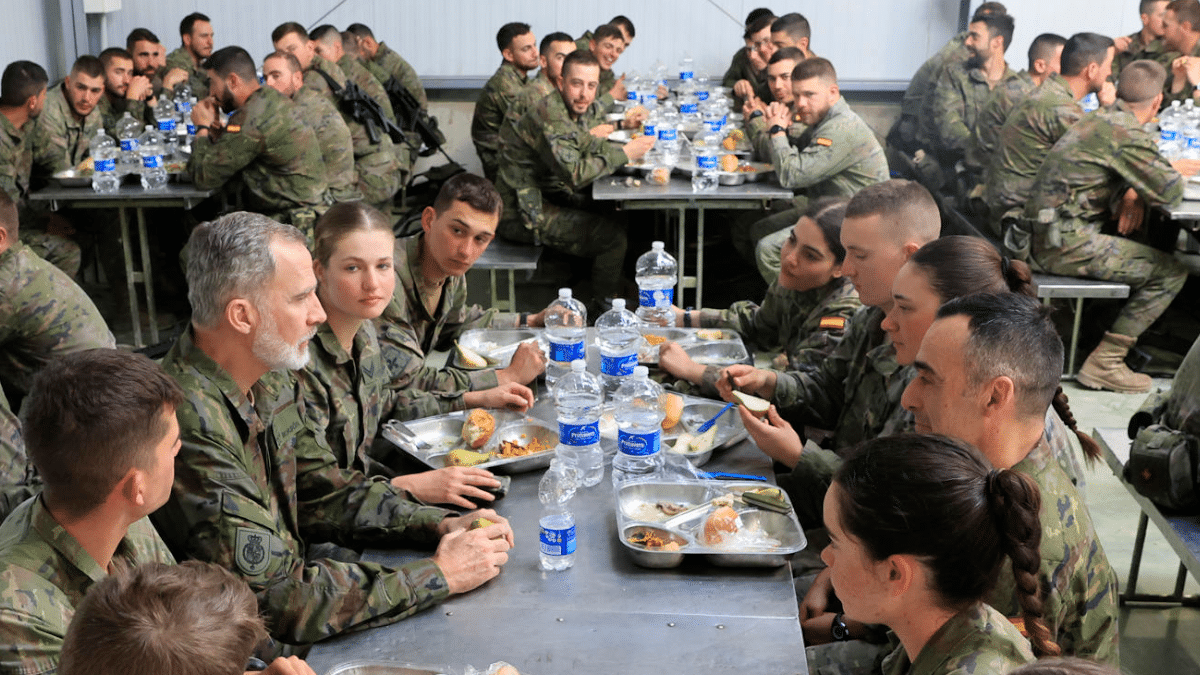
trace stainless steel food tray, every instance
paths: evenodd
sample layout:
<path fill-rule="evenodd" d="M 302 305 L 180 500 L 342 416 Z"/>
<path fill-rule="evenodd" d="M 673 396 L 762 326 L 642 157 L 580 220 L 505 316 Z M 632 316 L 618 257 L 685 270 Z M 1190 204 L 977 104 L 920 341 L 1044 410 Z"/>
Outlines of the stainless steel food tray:
<path fill-rule="evenodd" d="M 714 508 L 709 500 L 727 493 L 740 494 L 747 490 L 765 487 L 763 483 L 752 483 L 709 481 L 671 483 L 647 482 L 626 484 L 617 488 L 616 501 L 617 535 L 638 566 L 654 568 L 669 568 L 679 566 L 686 556 L 702 555 L 710 564 L 732 567 L 779 567 L 808 544 L 786 493 L 782 493 L 789 511 L 785 514 L 750 506 L 740 502 L 733 505 L 742 522 L 742 532 L 755 527 L 765 535 L 779 542 L 778 546 L 766 547 L 729 548 L 725 545 L 711 546 L 703 543 L 702 534 L 705 520 Z M 660 551 L 647 549 L 628 542 L 629 535 L 645 528 L 657 528 L 682 546 L 679 551 Z M 661 501 L 691 506 L 709 503 L 708 507 L 685 511 L 677 515 L 656 519 L 650 517 L 654 504 Z"/>
<path fill-rule="evenodd" d="M 353 661 L 338 665 L 329 670 L 325 675 L 441 675 L 447 672 L 446 669 L 416 666 L 378 661 Z"/>
<path fill-rule="evenodd" d="M 543 330 L 526 329 L 472 329 L 463 332 L 458 339 L 459 344 L 478 353 L 488 361 L 487 368 L 508 366 L 519 344 L 531 340 L 536 340 L 544 352 L 547 348 Z M 457 349 L 451 348 L 451 363 L 454 367 L 469 370 L 473 368 L 462 363 L 461 356 Z"/>
<path fill-rule="evenodd" d="M 714 416 L 724 407 L 724 403 L 701 397 L 682 395 L 684 406 L 679 423 L 668 430 L 664 430 L 660 436 L 663 451 L 671 451 L 683 431 L 693 432 L 706 421 Z M 701 466 L 710 459 L 714 451 L 729 448 L 749 437 L 736 410 L 732 409 L 723 414 L 717 423 L 717 435 L 712 450 L 700 453 L 684 453 L 695 466 Z M 606 407 L 600 421 L 601 445 L 608 457 L 616 453 L 617 426 L 610 407 Z"/>
<path fill-rule="evenodd" d="M 708 345 L 723 345 L 700 350 L 703 356 L 709 359 L 704 365 L 731 365 L 735 363 L 754 363 L 740 336 L 736 331 L 722 329 L 668 328 L 648 327 L 642 329 L 643 339 L 639 342 L 638 351 L 639 363 L 653 365 L 659 362 L 659 345 L 652 345 L 644 339 L 646 335 L 660 336 L 677 343 L 690 354 L 692 349 Z M 731 360 L 726 363 L 716 363 L 714 353 L 721 353 Z"/>
<path fill-rule="evenodd" d="M 507 474 L 527 472 L 548 467 L 558 442 L 557 427 L 541 420 L 509 411 L 490 410 L 496 420 L 496 427 L 492 437 L 476 452 L 489 452 L 497 449 L 501 441 L 527 442 L 536 438 L 541 440 L 549 447 L 546 451 L 519 457 L 494 459 L 475 465 L 498 473 Z M 399 430 L 397 420 L 390 421 L 383 426 L 383 436 L 405 452 L 434 469 L 446 467 L 445 458 L 450 451 L 457 448 L 471 448 L 462 440 L 461 433 L 468 411 L 459 411 L 403 423 L 429 447 L 419 447 Z"/>

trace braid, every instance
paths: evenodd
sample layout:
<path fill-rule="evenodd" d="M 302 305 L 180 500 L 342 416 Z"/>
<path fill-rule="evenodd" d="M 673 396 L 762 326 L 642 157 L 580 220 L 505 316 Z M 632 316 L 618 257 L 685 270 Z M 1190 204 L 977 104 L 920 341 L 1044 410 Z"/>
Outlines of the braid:
<path fill-rule="evenodd" d="M 1062 650 L 1054 641 L 1042 619 L 1043 609 L 1039 579 L 1041 558 L 1039 550 L 1042 532 L 1039 514 L 1041 501 L 1038 489 L 1030 478 L 1010 470 L 993 470 L 987 476 L 987 493 L 990 512 L 1003 546 L 1012 562 L 1014 578 L 1027 632 L 1036 656 L 1059 656 Z"/>
<path fill-rule="evenodd" d="M 1093 465 L 1101 454 L 1100 448 L 1094 439 L 1079 429 L 1069 405 L 1069 400 L 1060 384 L 1057 389 L 1052 401 L 1055 411 L 1062 420 L 1077 437 L 1089 466 Z"/>

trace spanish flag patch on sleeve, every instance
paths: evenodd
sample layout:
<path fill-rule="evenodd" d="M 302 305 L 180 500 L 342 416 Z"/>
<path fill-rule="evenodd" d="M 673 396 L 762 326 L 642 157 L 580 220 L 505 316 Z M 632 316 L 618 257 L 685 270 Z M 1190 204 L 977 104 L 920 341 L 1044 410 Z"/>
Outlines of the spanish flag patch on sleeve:
<path fill-rule="evenodd" d="M 225 130 L 230 133 L 236 133 L 240 132 L 240 125 L 232 124 L 227 126 Z"/>
<path fill-rule="evenodd" d="M 830 316 L 821 318 L 819 325 L 819 329 L 824 330 L 844 330 L 846 323 L 845 317 Z"/>
<path fill-rule="evenodd" d="M 825 138 L 818 138 L 814 140 L 816 144 L 826 147 L 831 147 L 833 143 L 831 139 Z"/>

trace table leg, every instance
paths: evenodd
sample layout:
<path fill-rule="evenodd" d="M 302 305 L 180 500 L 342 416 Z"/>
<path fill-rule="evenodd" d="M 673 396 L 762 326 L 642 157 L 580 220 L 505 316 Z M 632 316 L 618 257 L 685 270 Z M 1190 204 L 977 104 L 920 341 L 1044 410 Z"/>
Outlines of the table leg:
<path fill-rule="evenodd" d="M 697 245 L 696 268 L 695 306 L 698 310 L 703 307 L 702 295 L 703 291 L 704 261 L 705 223 L 704 207 L 699 204 L 697 208 L 698 214 L 698 219 L 696 241 Z"/>
<path fill-rule="evenodd" d="M 1136 590 L 1148 523 L 1148 517 L 1144 511 L 1139 514 L 1138 530 L 1135 537 L 1134 548 L 1132 553 L 1129 576 L 1128 575 L 1127 587 L 1121 598 L 1123 604 L 1124 598 L 1136 595 Z"/>
<path fill-rule="evenodd" d="M 128 298 L 132 325 L 134 345 L 139 348 L 145 346 L 142 340 L 140 324 L 140 312 L 136 292 L 136 285 L 135 272 L 133 268 L 133 254 L 130 239 L 129 225 L 126 208 L 123 206 L 118 208 L 120 229 L 125 267 Z"/>
<path fill-rule="evenodd" d="M 151 344 L 157 344 L 159 340 L 159 334 L 157 324 L 156 306 L 154 294 L 151 258 L 148 243 L 148 238 L 143 209 L 139 206 L 136 210 L 142 261 L 142 282 L 146 297 L 148 319 Z"/>
<path fill-rule="evenodd" d="M 676 249 L 677 268 L 677 277 L 676 302 L 677 306 L 685 307 L 687 306 L 684 302 L 684 294 L 686 274 L 686 223 L 685 218 L 686 212 L 684 207 L 680 206 L 678 210 L 678 223 Z"/>

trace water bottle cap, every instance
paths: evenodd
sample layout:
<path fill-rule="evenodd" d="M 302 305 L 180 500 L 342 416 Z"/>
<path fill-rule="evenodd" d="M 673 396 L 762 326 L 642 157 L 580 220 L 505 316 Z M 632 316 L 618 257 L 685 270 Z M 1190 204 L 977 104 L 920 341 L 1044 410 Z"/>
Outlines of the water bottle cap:
<path fill-rule="evenodd" d="M 665 243 L 662 241 L 653 241 L 652 244 L 652 250 L 661 251 L 665 249 Z"/>
<path fill-rule="evenodd" d="M 571 362 L 571 368 L 572 372 L 578 373 L 586 371 L 586 361 L 582 359 L 578 359 Z"/>
<path fill-rule="evenodd" d="M 633 376 L 638 379 L 644 379 L 648 377 L 648 366 L 636 366 L 634 369 Z"/>
<path fill-rule="evenodd" d="M 560 299 L 570 299 L 572 296 L 572 289 L 568 288 L 560 288 L 558 292 Z"/>
<path fill-rule="evenodd" d="M 612 300 L 612 309 L 626 309 L 626 300 L 623 298 L 616 298 Z"/>

